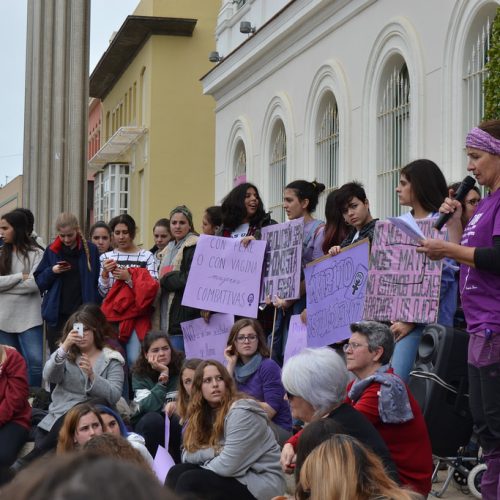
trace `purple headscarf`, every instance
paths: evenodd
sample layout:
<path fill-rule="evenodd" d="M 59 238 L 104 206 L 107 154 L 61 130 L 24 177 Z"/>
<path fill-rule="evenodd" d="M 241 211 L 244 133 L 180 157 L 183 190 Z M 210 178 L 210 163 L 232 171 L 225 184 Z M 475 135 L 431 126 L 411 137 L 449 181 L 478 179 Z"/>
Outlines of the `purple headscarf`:
<path fill-rule="evenodd" d="M 485 131 L 477 127 L 474 127 L 467 136 L 466 141 L 466 147 L 469 147 L 481 150 L 489 153 L 493 155 L 500 155 L 500 140 L 495 138 Z"/>

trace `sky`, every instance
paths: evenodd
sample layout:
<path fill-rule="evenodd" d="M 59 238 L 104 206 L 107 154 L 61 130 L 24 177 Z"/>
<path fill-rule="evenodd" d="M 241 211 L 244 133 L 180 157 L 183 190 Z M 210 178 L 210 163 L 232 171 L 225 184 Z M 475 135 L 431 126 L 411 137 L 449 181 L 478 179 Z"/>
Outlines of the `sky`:
<path fill-rule="evenodd" d="M 0 187 L 22 173 L 24 121 L 26 41 L 27 0 L 0 0 L 0 67 L 4 68 L 0 94 L 0 109 L 3 109 L 4 118 L 0 126 Z M 89 69 L 91 73 L 96 64 L 108 46 L 110 38 L 113 32 L 118 30 L 127 16 L 131 14 L 140 0 L 91 0 L 91 19 L 90 60 Z"/>

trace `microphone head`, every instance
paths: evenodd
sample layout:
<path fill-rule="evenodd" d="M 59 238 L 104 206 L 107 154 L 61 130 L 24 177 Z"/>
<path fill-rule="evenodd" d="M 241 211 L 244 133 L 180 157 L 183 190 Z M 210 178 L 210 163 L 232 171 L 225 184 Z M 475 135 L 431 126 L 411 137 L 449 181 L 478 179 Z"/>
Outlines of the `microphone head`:
<path fill-rule="evenodd" d="M 471 176 L 466 176 L 461 183 L 456 192 L 454 198 L 459 201 L 462 202 L 465 198 L 468 193 L 475 185 L 475 179 Z"/>

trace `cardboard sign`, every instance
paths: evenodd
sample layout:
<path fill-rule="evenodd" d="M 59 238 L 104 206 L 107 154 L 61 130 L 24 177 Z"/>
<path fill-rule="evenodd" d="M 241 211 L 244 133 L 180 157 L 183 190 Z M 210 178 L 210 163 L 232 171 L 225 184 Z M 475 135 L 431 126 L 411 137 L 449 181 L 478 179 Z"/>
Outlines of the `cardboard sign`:
<path fill-rule="evenodd" d="M 286 363 L 288 359 L 301 352 L 305 348 L 307 347 L 307 325 L 303 323 L 299 315 L 291 315 L 288 332 L 284 355 L 284 363 Z"/>
<path fill-rule="evenodd" d="M 389 221 L 377 221 L 370 256 L 369 274 L 363 318 L 367 320 L 388 321 L 400 321 L 416 323 L 433 323 L 437 321 L 439 302 L 442 267 L 442 261 L 433 261 L 424 254 L 417 253 L 418 243 L 411 237 Z M 424 236 L 441 239 L 446 239 L 446 231 L 438 232 L 433 229 L 435 217 L 416 221 Z"/>
<path fill-rule="evenodd" d="M 192 358 L 213 359 L 225 364 L 224 351 L 229 333 L 234 323 L 234 316 L 230 314 L 211 314 L 208 324 L 203 318 L 197 319 L 181 323 L 181 327 L 183 334 L 186 359 Z"/>
<path fill-rule="evenodd" d="M 278 296 L 283 299 L 295 299 L 300 297 L 300 282 L 303 236 L 303 217 L 291 221 L 261 228 L 262 240 L 268 243 L 265 253 L 260 297 L 259 301 L 263 303 L 268 295 L 272 297 Z"/>
<path fill-rule="evenodd" d="M 248 317 L 256 318 L 257 314 L 263 258 L 266 246 L 266 241 L 251 240 L 247 247 L 243 246 L 240 239 L 234 239 L 205 235 L 201 235 L 197 244 L 183 297 L 182 304 L 200 309 L 233 314 Z"/>
<path fill-rule="evenodd" d="M 326 256 L 316 260 L 305 268 L 307 312 L 307 332 L 308 336 L 307 345 L 311 347 L 322 347 L 345 339 L 350 336 L 350 324 L 361 320 L 363 312 L 368 271 L 369 241 L 365 239 L 343 249 L 336 257 Z"/>

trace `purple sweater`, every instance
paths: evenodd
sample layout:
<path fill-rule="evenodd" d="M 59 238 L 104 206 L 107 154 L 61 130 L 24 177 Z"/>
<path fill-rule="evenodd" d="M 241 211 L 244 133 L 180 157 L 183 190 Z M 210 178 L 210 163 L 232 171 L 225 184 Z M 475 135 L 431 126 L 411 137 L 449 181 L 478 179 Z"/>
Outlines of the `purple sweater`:
<path fill-rule="evenodd" d="M 249 377 L 245 383 L 237 383 L 238 390 L 252 396 L 258 400 L 266 403 L 274 409 L 276 413 L 272 421 L 276 424 L 288 431 L 292 431 L 292 419 L 288 401 L 284 400 L 285 390 L 281 381 L 281 370 L 278 364 L 269 358 L 265 358 L 260 365 L 254 374 Z"/>

